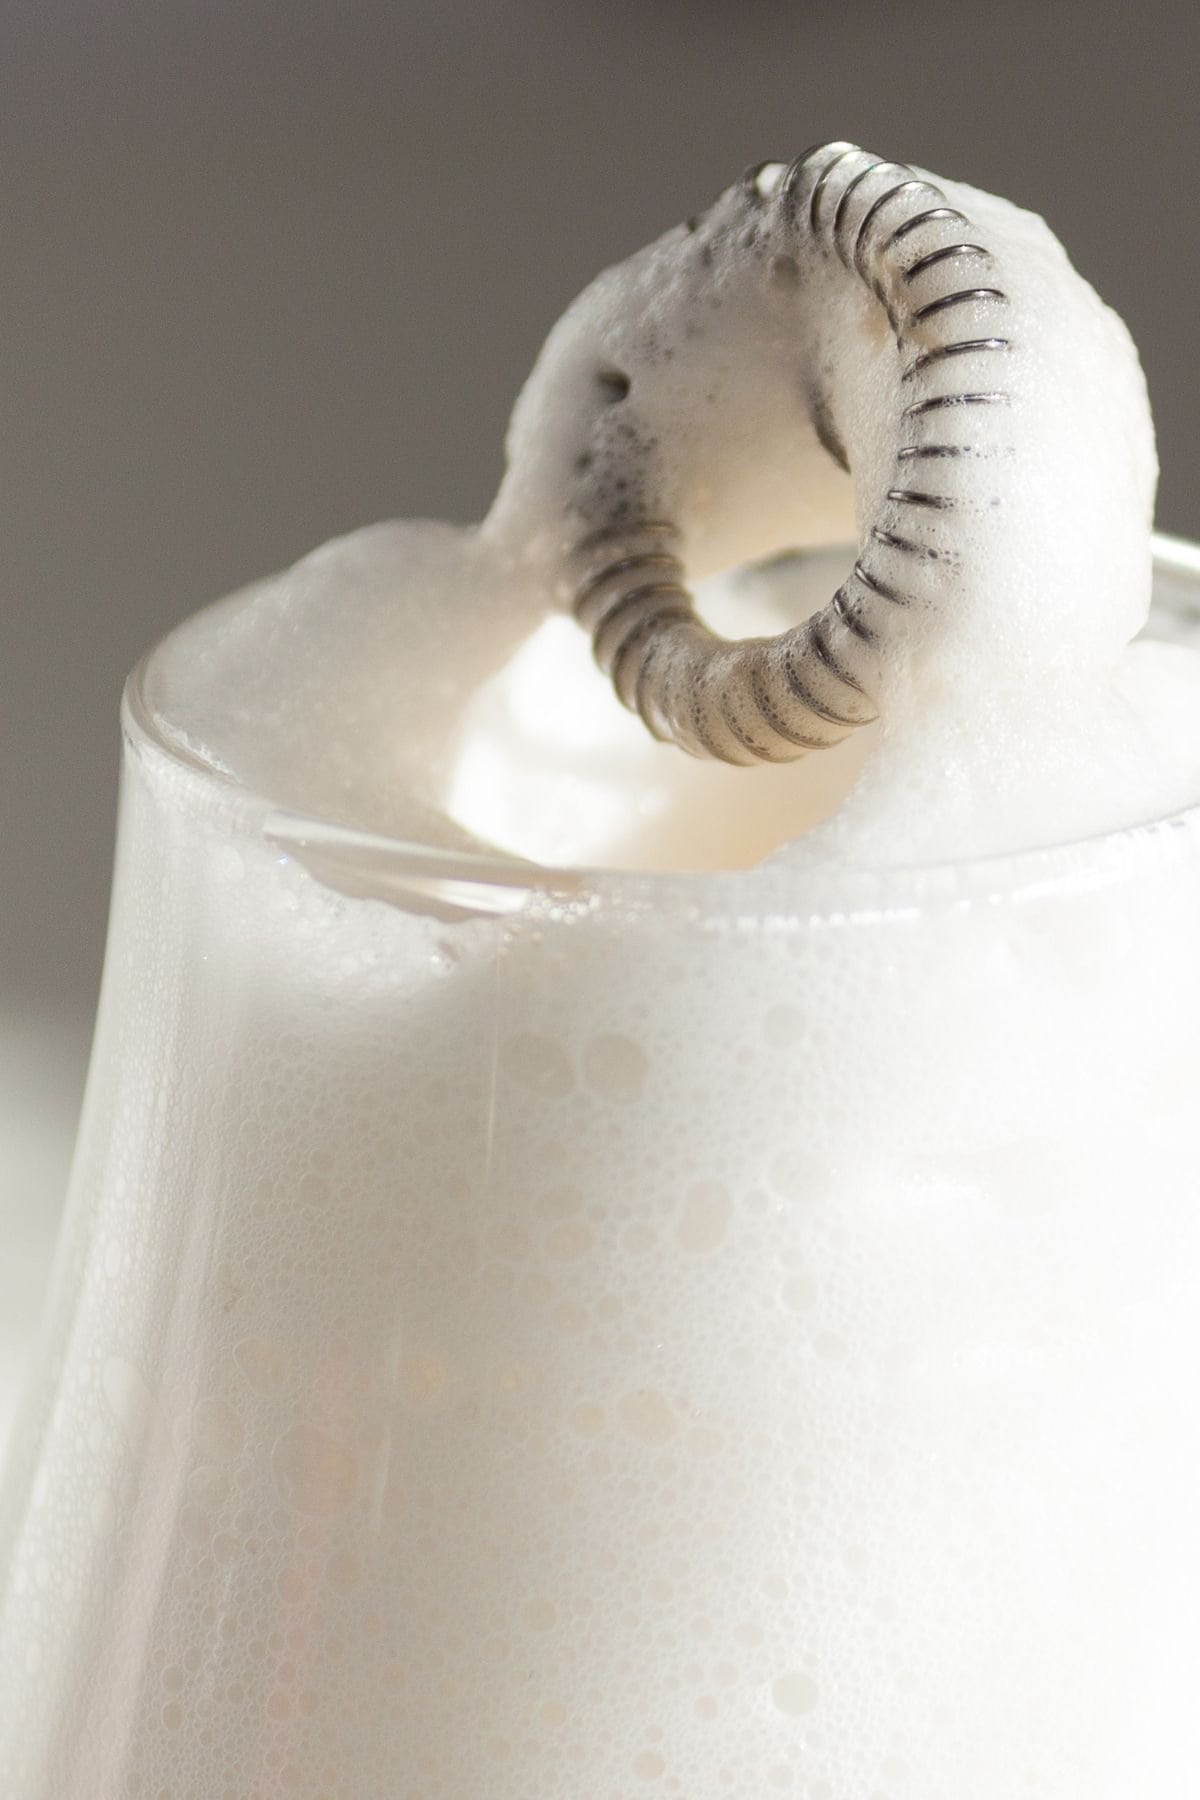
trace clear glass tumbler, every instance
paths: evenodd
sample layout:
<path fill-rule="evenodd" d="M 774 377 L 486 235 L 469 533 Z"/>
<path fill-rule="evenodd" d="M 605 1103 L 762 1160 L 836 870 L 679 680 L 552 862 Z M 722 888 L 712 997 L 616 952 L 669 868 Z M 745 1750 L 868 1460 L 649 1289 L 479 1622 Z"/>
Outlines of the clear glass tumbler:
<path fill-rule="evenodd" d="M 1200 811 L 1071 845 L 976 863 L 805 881 L 781 872 L 667 875 L 522 870 L 294 818 L 162 737 L 145 702 L 154 656 L 127 689 L 123 794 L 109 955 L 73 1186 L 39 1356 L 12 1452 L 0 1520 L 0 1793 L 8 1800 L 541 1800 L 794 1795 L 805 1800 L 1193 1800 L 1197 1763 L 1200 1266 L 1195 1092 L 1200 1066 Z M 1176 632 L 1196 631 L 1196 556 L 1161 544 L 1156 592 Z"/>

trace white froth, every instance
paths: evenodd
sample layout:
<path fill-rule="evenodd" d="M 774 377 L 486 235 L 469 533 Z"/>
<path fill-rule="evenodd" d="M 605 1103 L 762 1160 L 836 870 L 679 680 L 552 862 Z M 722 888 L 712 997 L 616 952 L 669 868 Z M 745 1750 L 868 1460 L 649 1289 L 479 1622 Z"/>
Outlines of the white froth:
<path fill-rule="evenodd" d="M 940 594 L 931 575 L 904 571 L 917 600 L 880 671 L 881 725 L 794 766 L 743 771 L 693 766 L 621 710 L 591 664 L 585 636 L 560 615 L 563 472 L 595 385 L 597 361 L 637 369 L 638 430 L 666 447 L 668 492 L 696 579 L 745 559 L 836 541 L 851 529 L 851 483 L 820 446 L 797 394 L 808 358 L 819 365 L 854 472 L 860 530 L 894 476 L 902 366 L 866 292 L 848 292 L 839 266 L 814 262 L 802 312 L 764 305 L 752 250 L 732 251 L 700 285 L 675 231 L 596 281 L 557 326 L 513 415 L 506 480 L 482 529 L 392 524 L 342 540 L 230 604 L 222 629 L 187 627 L 170 648 L 171 732 L 179 743 L 290 809 L 438 844 L 487 843 L 538 862 L 673 867 L 748 865 L 775 851 L 798 866 L 895 866 L 1000 852 L 1109 830 L 1187 804 L 1200 786 L 1200 667 L 1184 654 L 1128 647 L 1147 616 L 1155 456 L 1144 382 L 1129 333 L 1074 270 L 1043 221 L 990 195 L 941 184 L 990 245 L 1005 288 L 1004 406 L 964 409 L 908 434 L 969 442 L 989 469 L 993 501 L 954 518 L 954 581 Z M 844 550 L 699 591 L 708 618 L 730 636 L 778 632 L 823 604 L 853 559 Z M 966 308 L 956 330 L 967 336 L 997 323 Z M 922 520 L 921 542 L 940 543 L 949 527 Z M 956 463 L 931 465 L 939 485 L 953 490 Z M 938 386 L 980 385 L 953 367 Z"/>
<path fill-rule="evenodd" d="M 1012 347 L 1004 356 L 947 359 L 915 385 L 900 379 L 922 345 L 917 331 L 899 357 L 872 295 L 849 282 L 836 256 L 815 254 L 799 275 L 804 301 L 771 293 L 750 237 L 742 249 L 724 239 L 706 285 L 679 234 L 670 234 L 586 290 L 552 335 L 514 415 L 508 476 L 484 529 L 488 542 L 535 545 L 534 556 L 561 549 L 564 476 L 599 357 L 635 372 L 628 456 L 636 469 L 639 433 L 658 445 L 653 494 L 680 527 L 686 565 L 695 576 L 788 546 L 810 547 L 845 534 L 850 484 L 819 445 L 798 397 L 816 370 L 853 470 L 858 531 L 865 534 L 902 466 L 918 486 L 965 499 L 955 513 L 917 515 L 902 527 L 952 563 L 867 560 L 913 600 L 910 612 L 884 620 L 889 634 L 874 696 L 882 713 L 881 746 L 831 825 L 784 856 L 864 865 L 946 860 L 1087 834 L 1177 806 L 1195 794 L 1200 763 L 1200 712 L 1171 705 L 1183 671 L 1163 672 L 1160 698 L 1144 654 L 1132 672 L 1125 650 L 1145 622 L 1150 592 L 1150 537 L 1156 464 L 1146 387 L 1128 331 L 1072 267 L 1044 221 L 988 194 L 943 181 L 944 199 L 972 222 L 944 227 L 944 239 L 976 235 L 990 247 L 990 261 L 962 278 L 1002 281 L 1006 301 L 956 308 L 953 336 L 967 340 L 1001 330 Z M 735 780 L 750 808 L 771 782 L 795 797 L 792 821 L 806 827 L 828 811 L 847 783 L 827 768 Z M 1004 404 L 952 408 L 920 418 L 901 416 L 914 399 L 994 386 Z M 944 442 L 970 448 L 968 457 L 897 465 L 898 448 Z M 731 636 L 752 635 L 758 621 L 735 613 L 721 621 Z"/>

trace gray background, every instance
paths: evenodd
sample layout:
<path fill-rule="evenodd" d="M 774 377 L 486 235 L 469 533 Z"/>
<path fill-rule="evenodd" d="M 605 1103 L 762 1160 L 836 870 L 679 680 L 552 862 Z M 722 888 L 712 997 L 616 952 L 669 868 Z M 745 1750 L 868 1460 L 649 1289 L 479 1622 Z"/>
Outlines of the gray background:
<path fill-rule="evenodd" d="M 57 1019 L 81 1042 L 100 967 L 112 833 L 120 682 L 139 650 L 195 605 L 353 525 L 390 514 L 478 517 L 496 483 L 506 410 L 550 322 L 588 277 L 705 202 L 747 163 L 840 135 L 1009 195 L 1047 214 L 1085 272 L 1129 321 L 1147 362 L 1165 463 L 1159 519 L 1170 530 L 1200 530 L 1196 478 L 1198 236 L 1195 0 L 1132 6 L 1061 0 L 1004 7 L 938 0 L 685 4 L 680 0 L 490 0 L 23 0 L 0 6 L 0 328 L 4 371 L 0 483 L 0 1015 Z"/>

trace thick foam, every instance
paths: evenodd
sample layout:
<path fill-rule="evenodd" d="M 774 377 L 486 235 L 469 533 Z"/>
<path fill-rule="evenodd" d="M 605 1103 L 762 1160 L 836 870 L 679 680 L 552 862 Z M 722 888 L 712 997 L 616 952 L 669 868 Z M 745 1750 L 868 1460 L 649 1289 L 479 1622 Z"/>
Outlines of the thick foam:
<path fill-rule="evenodd" d="M 775 852 L 798 866 L 885 867 L 1012 851 L 1117 828 L 1185 806 L 1200 792 L 1200 659 L 1192 648 L 1143 637 L 1093 675 L 1032 692 L 1016 682 L 973 691 L 975 715 L 965 716 L 959 693 L 940 710 L 926 691 L 836 749 L 784 767 L 744 770 L 697 762 L 651 739 L 594 670 L 585 636 L 567 618 L 534 614 L 514 566 L 494 558 L 475 533 L 446 525 L 384 524 L 325 547 L 299 566 L 187 622 L 157 654 L 145 684 L 146 703 L 169 742 L 285 809 L 433 845 L 485 847 L 550 865 L 680 868 L 746 867 Z M 708 618 L 729 632 L 780 630 L 822 602 L 848 553 L 835 550 L 707 584 L 699 593 Z M 463 654 L 475 606 L 462 584 L 472 583 L 482 627 Z"/>
<path fill-rule="evenodd" d="M 747 204 L 737 188 L 717 204 L 710 238 L 676 231 L 594 282 L 554 330 L 513 416 L 506 481 L 482 528 L 391 524 L 339 541 L 178 634 L 158 667 L 171 692 L 161 727 L 204 759 L 289 808 L 431 843 L 485 842 L 537 861 L 694 867 L 748 864 L 775 850 L 798 864 L 884 866 L 980 855 L 1091 834 L 1186 804 L 1200 785 L 1199 677 L 1189 655 L 1129 646 L 1147 617 L 1155 457 L 1146 388 L 1128 332 L 1075 271 L 1042 220 L 972 188 L 942 182 L 947 202 L 970 219 L 1004 288 L 1005 355 L 936 363 L 934 396 L 1002 379 L 1004 405 L 946 408 L 903 420 L 903 405 L 929 385 L 905 382 L 921 336 L 898 357 L 875 302 L 819 244 L 784 296 L 763 275 L 764 244 L 733 229 Z M 813 368 L 851 469 L 861 531 L 897 472 L 897 432 L 918 449 L 947 441 L 967 453 L 908 465 L 962 506 L 903 525 L 932 557 L 909 558 L 903 581 L 912 604 L 892 616 L 877 685 L 881 724 L 793 768 L 740 773 L 694 768 L 623 715 L 592 671 L 582 636 L 561 620 L 576 461 L 584 460 L 599 365 L 634 372 L 622 413 L 627 477 L 663 486 L 645 494 L 677 521 L 695 577 L 803 545 L 809 558 L 701 591 L 711 621 L 731 636 L 777 633 L 820 608 L 854 557 L 812 553 L 849 528 L 851 488 L 796 396 Z M 987 325 L 985 304 L 956 311 L 954 333 L 968 340 Z M 918 247 L 964 235 L 954 220 L 923 227 Z"/>

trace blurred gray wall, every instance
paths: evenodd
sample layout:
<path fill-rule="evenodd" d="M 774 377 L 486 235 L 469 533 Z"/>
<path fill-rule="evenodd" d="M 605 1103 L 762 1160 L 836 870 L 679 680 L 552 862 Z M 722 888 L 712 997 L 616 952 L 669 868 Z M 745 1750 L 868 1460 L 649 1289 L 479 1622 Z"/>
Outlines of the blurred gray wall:
<path fill-rule="evenodd" d="M 1200 28 L 1193 1 L 1050 0 L 1010 6 L 939 0 L 697 4 L 654 0 L 19 0 L 0 6 L 0 509 L 0 1006 L 87 1019 L 99 973 L 112 836 L 119 685 L 139 651 L 195 605 L 353 525 L 390 514 L 478 517 L 495 486 L 506 411 L 548 325 L 590 275 L 703 204 L 749 162 L 844 136 L 1009 195 L 1047 215 L 1084 272 L 1127 318 L 1144 352 L 1162 440 L 1161 524 L 1200 533 L 1196 474 L 1198 277 L 1196 75 Z"/>

